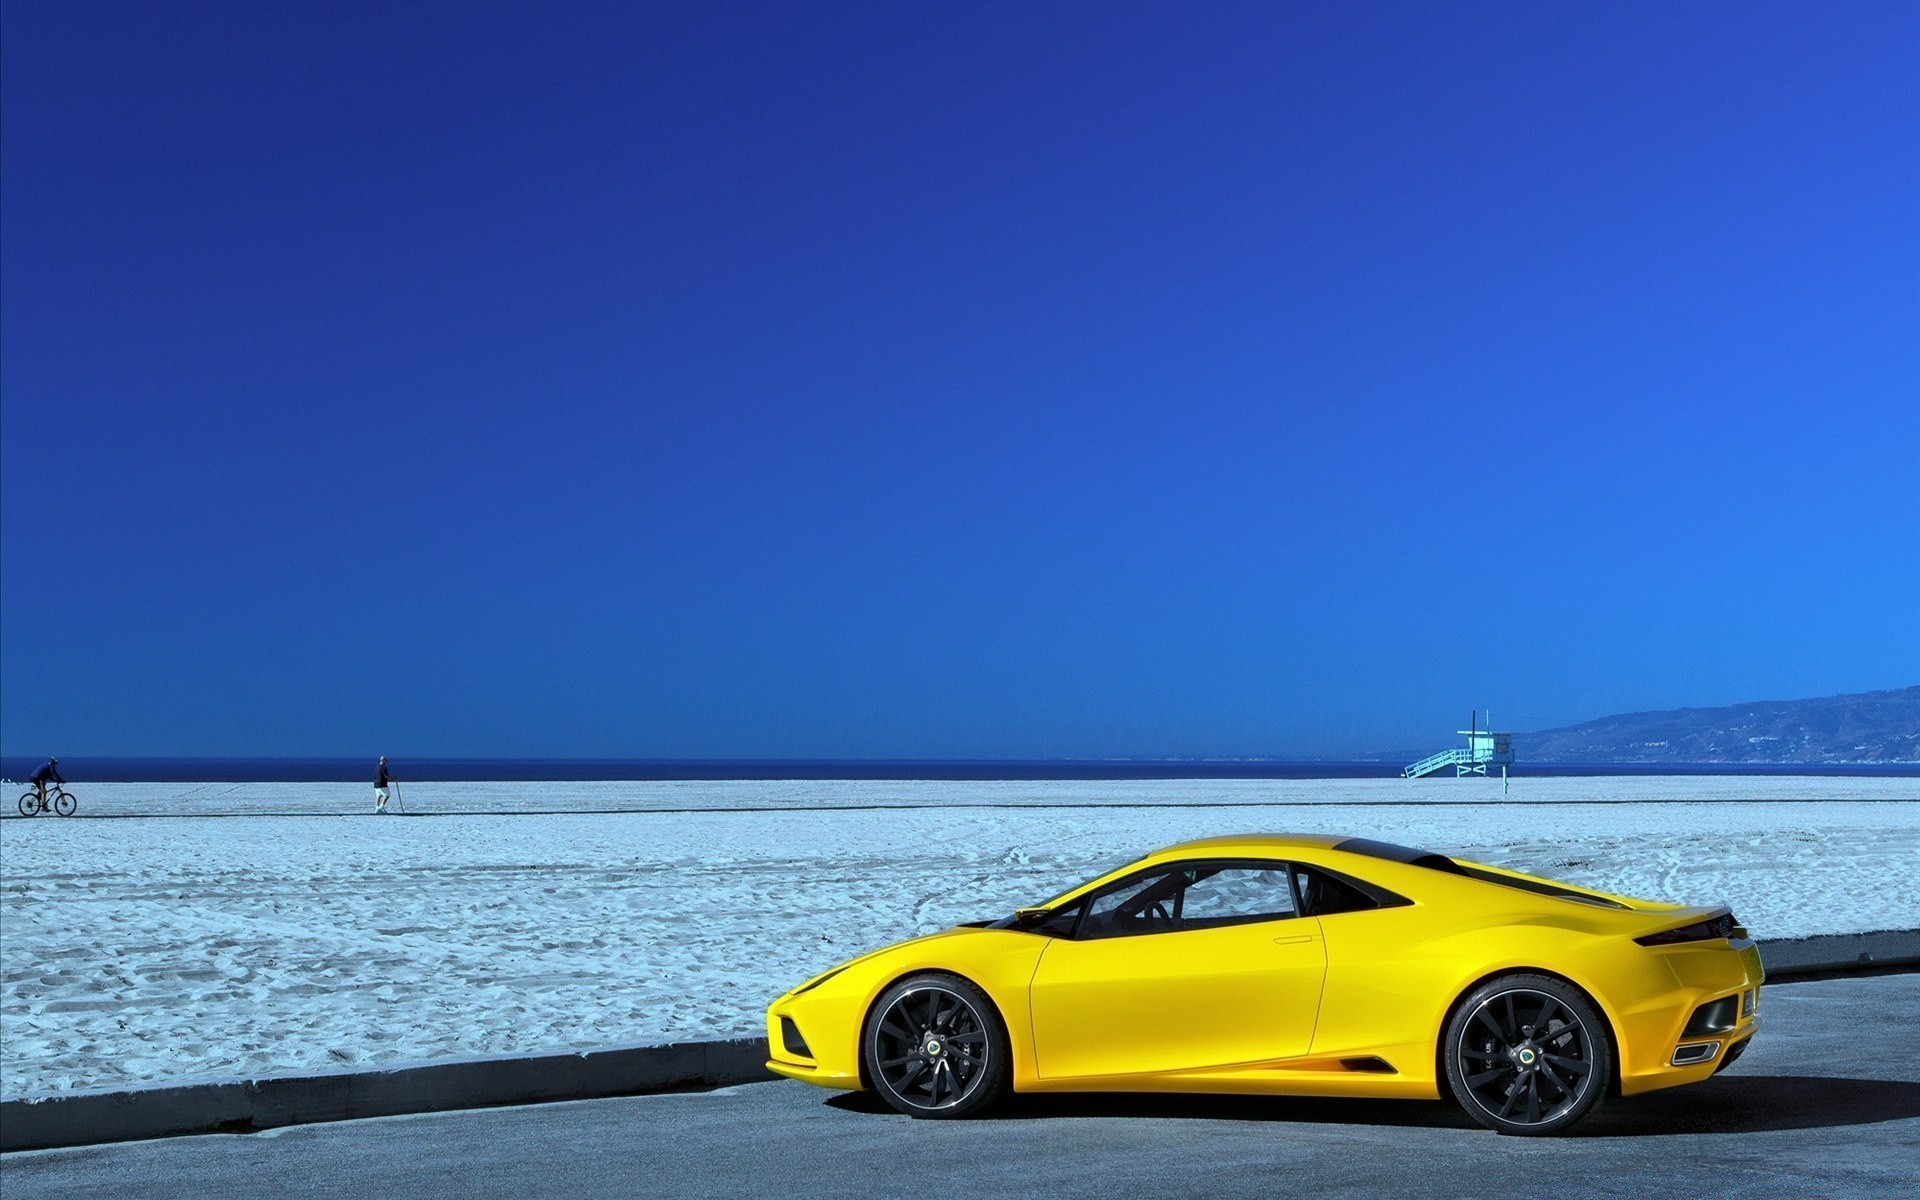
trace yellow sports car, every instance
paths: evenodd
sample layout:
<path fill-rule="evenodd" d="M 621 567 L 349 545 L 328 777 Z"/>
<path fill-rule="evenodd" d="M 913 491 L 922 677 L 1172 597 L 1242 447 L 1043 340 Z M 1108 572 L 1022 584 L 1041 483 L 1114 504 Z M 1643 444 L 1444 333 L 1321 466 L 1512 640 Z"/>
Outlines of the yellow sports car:
<path fill-rule="evenodd" d="M 782 995 L 767 1011 L 772 1071 L 824 1087 L 874 1090 L 898 1111 L 922 1118 L 975 1114 L 1010 1091 L 1207 1092 L 1454 1099 L 1480 1124 L 1508 1134 L 1554 1134 L 1592 1112 L 1610 1092 L 1630 1095 L 1704 1080 L 1739 1056 L 1756 1030 L 1760 953 L 1728 911 L 1631 899 L 1368 839 L 1276 834 L 1190 842 L 1158 851 L 1029 910 L 892 945 L 832 968 Z"/>

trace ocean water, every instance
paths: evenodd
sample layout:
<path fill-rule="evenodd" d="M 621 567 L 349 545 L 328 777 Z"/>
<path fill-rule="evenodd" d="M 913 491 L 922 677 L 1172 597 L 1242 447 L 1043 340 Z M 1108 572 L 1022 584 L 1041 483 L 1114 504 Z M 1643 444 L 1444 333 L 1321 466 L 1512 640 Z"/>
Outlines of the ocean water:
<path fill-rule="evenodd" d="M 1418 754 L 1386 760 L 1175 759 L 925 760 L 766 759 L 759 760 L 389 758 L 395 776 L 411 781 L 911 780 L 1367 779 L 1396 777 Z M 361 758 L 70 757 L 61 759 L 62 776 L 74 782 L 358 782 L 371 780 L 377 755 Z M 1789 764 L 1670 764 L 1594 765 L 1520 762 L 1511 769 L 1512 777 L 1710 775 L 1920 778 L 1920 764 L 1793 765 Z M 0 779 L 25 780 L 45 759 L 0 755 Z"/>

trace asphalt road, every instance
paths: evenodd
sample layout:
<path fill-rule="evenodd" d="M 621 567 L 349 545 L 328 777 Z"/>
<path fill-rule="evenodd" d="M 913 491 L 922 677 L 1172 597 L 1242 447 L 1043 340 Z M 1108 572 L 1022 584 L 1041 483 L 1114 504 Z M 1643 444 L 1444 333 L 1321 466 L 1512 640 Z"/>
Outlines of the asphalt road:
<path fill-rule="evenodd" d="M 1445 1104 L 1245 1098 L 1019 1098 L 997 1117 L 964 1122 L 911 1122 L 862 1099 L 782 1082 L 695 1093 L 396 1118 L 12 1155 L 0 1157 L 0 1188 L 8 1200 L 67 1197 L 452 1196 L 458 1197 L 842 1195 L 1172 1197 L 1482 1196 L 1882 1197 L 1920 1195 L 1920 974 L 1777 985 L 1764 992 L 1759 1040 L 1741 1061 L 1710 1083 L 1612 1104 L 1567 1138 L 1509 1139 L 1479 1130 Z"/>

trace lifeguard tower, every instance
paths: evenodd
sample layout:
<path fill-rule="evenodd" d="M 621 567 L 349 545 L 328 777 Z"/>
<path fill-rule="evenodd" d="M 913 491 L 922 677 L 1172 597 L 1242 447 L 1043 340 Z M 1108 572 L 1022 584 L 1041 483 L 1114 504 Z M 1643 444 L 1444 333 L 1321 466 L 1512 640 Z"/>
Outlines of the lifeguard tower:
<path fill-rule="evenodd" d="M 1439 752 L 1404 768 L 1403 777 L 1411 779 L 1424 777 L 1453 766 L 1456 777 L 1472 775 L 1489 776 L 1489 766 L 1500 765 L 1504 793 L 1507 786 L 1508 768 L 1514 761 L 1510 733 L 1492 731 L 1490 713 L 1488 729 L 1478 727 L 1478 710 L 1470 714 L 1470 729 L 1457 732 L 1467 738 L 1467 746 Z"/>

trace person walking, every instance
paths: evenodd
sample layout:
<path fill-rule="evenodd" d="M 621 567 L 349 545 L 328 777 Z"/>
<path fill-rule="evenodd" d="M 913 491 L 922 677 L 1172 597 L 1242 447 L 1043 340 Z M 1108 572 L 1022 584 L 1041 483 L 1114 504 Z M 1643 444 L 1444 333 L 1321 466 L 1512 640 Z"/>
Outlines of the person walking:
<path fill-rule="evenodd" d="M 50 757 L 48 761 L 34 772 L 30 781 L 34 788 L 42 811 L 46 809 L 47 789 L 50 783 L 64 786 L 66 782 L 57 769 L 58 759 Z"/>
<path fill-rule="evenodd" d="M 394 778 L 389 771 L 387 756 L 381 756 L 378 763 L 375 779 L 375 796 L 376 814 L 385 814 Z"/>

